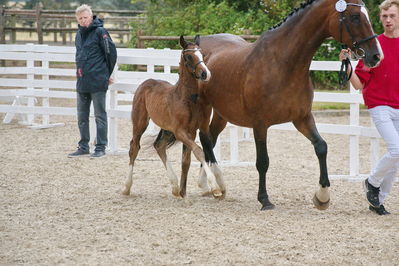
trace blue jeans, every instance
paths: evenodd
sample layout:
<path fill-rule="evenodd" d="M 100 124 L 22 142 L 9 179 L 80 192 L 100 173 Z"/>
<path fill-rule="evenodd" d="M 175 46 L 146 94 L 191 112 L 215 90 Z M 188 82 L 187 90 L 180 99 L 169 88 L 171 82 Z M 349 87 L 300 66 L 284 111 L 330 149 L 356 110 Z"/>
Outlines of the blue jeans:
<path fill-rule="evenodd" d="M 86 151 L 89 151 L 89 139 L 90 141 L 89 123 L 90 107 L 92 101 L 95 115 L 96 129 L 96 140 L 95 151 L 104 151 L 108 141 L 107 138 L 107 124 L 106 101 L 106 91 L 101 91 L 94 93 L 85 93 L 77 92 L 77 102 L 78 124 L 79 129 L 80 133 L 79 149 Z"/>

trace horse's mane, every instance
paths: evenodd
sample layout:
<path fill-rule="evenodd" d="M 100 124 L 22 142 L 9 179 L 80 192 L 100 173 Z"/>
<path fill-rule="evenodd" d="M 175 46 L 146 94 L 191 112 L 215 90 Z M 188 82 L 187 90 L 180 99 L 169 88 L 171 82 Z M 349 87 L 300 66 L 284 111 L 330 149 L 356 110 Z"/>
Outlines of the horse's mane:
<path fill-rule="evenodd" d="M 285 17 L 282 21 L 275 25 L 270 28 L 269 29 L 269 30 L 273 30 L 279 27 L 291 17 L 295 15 L 297 13 L 313 3 L 314 2 L 319 0 L 307 0 L 306 2 L 302 2 L 299 7 L 295 8 L 294 9 L 290 14 Z"/>

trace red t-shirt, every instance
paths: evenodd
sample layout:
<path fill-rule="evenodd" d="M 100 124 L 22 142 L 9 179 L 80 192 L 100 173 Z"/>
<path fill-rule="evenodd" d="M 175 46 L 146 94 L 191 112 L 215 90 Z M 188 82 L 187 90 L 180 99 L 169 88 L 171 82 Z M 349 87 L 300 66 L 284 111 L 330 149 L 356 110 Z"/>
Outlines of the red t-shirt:
<path fill-rule="evenodd" d="M 384 58 L 378 67 L 373 68 L 369 68 L 364 65 L 363 60 L 360 60 L 356 67 L 355 72 L 364 85 L 363 91 L 362 92 L 365 104 L 369 109 L 377 106 L 384 105 L 399 109 L 399 38 L 389 38 L 382 34 L 377 37 L 380 43 L 384 54 Z"/>

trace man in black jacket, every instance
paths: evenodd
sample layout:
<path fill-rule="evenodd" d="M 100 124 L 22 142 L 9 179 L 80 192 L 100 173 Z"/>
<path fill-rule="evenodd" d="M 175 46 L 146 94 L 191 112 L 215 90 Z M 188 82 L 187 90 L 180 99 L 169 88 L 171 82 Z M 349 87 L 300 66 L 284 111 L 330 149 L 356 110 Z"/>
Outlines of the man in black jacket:
<path fill-rule="evenodd" d="M 93 103 L 96 126 L 96 143 L 94 152 L 89 156 L 96 158 L 104 156 L 107 143 L 107 124 L 106 101 L 106 94 L 108 87 L 113 81 L 111 77 L 116 61 L 117 56 L 115 45 L 106 29 L 104 29 L 102 20 L 93 15 L 90 6 L 86 5 L 82 5 L 76 9 L 76 17 L 79 24 L 79 28 L 75 38 L 76 54 L 75 58 L 77 71 L 77 102 L 78 124 L 80 135 L 80 140 L 76 151 L 68 155 L 68 157 L 76 157 L 90 154 L 89 147 L 90 134 L 89 131 L 89 118 L 91 101 Z"/>

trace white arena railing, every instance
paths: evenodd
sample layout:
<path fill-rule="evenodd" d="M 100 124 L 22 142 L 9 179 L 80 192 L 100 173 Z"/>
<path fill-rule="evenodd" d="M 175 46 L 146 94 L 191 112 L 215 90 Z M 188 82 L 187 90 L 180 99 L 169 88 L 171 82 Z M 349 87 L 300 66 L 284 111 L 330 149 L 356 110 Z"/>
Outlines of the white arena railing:
<path fill-rule="evenodd" d="M 22 61 L 26 62 L 26 67 L 0 67 L 0 112 L 6 114 L 2 123 L 8 123 L 15 119 L 34 128 L 44 128 L 63 125 L 62 123 L 52 124 L 50 118 L 55 115 L 68 116 L 76 116 L 76 107 L 50 106 L 50 98 L 76 99 L 75 84 L 75 69 L 49 67 L 49 62 L 74 63 L 75 57 L 75 47 L 67 47 L 28 44 L 24 45 L 5 45 L 0 45 L 0 60 Z M 129 71 L 116 70 L 116 83 L 111 85 L 107 96 L 109 125 L 109 153 L 119 152 L 117 119 L 130 119 L 131 103 L 135 91 L 141 82 L 149 78 L 161 79 L 174 83 L 178 80 L 178 74 L 171 72 L 171 68 L 178 66 L 181 51 L 166 49 L 139 49 L 119 48 L 117 65 L 132 65 L 141 70 Z M 359 137 L 365 136 L 370 138 L 370 154 L 371 168 L 379 159 L 379 135 L 375 128 L 360 126 L 360 106 L 363 102 L 362 95 L 351 87 L 349 93 L 337 93 L 315 92 L 314 102 L 333 102 L 350 104 L 350 119 L 349 124 L 326 124 L 318 123 L 317 127 L 320 133 L 340 134 L 349 136 L 349 171 L 348 175 L 330 176 L 334 178 L 345 178 L 357 181 L 362 176 L 359 171 Z M 249 129 L 239 127 L 229 124 L 229 137 L 230 155 L 220 153 L 220 140 L 215 148 L 215 153 L 222 165 L 241 166 L 255 163 L 242 161 L 239 157 L 239 142 L 251 140 Z M 313 61 L 310 70 L 331 71 L 339 71 L 341 63 L 337 61 Z M 284 130 L 296 130 L 291 122 L 270 127 L 273 129 Z M 90 128 L 93 137 L 95 128 L 93 121 Z M 8 78 L 14 75 L 22 75 L 26 78 Z M 36 98 L 41 98 L 41 105 L 37 104 Z M 34 123 L 41 117 L 41 123 Z M 57 79 L 49 78 L 56 75 Z M 37 61 L 42 63 L 34 65 Z M 224 161 L 225 156 L 230 157 Z M 150 129 L 154 130 L 153 124 Z"/>

